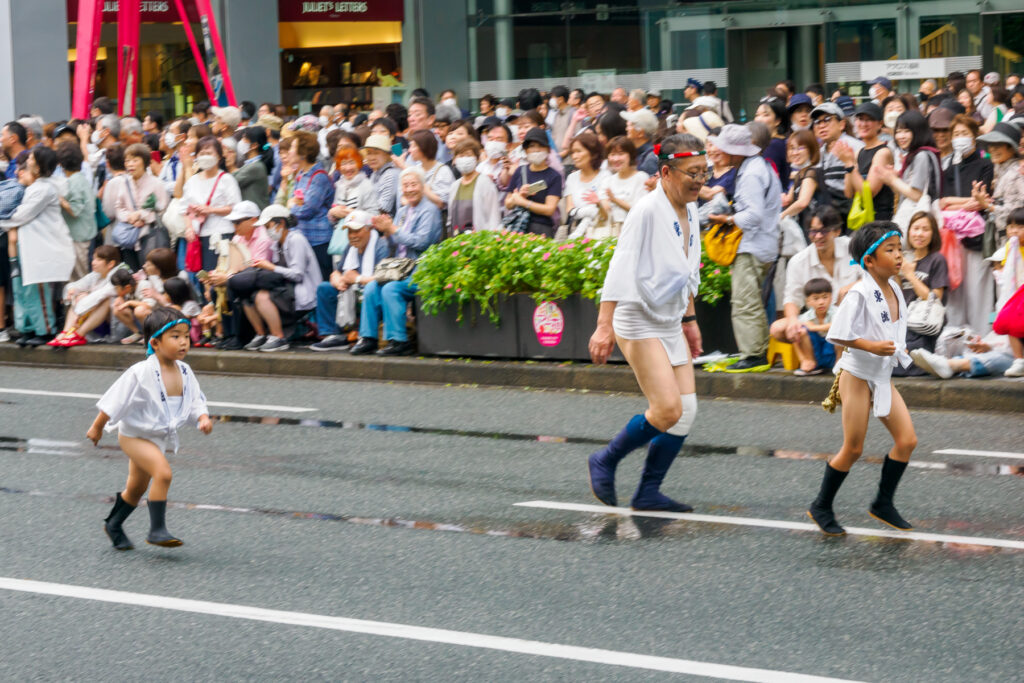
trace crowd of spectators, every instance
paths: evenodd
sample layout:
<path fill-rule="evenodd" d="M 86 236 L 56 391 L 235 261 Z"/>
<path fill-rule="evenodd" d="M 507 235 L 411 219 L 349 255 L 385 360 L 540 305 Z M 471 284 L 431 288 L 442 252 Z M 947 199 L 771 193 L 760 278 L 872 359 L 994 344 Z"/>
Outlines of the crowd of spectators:
<path fill-rule="evenodd" d="M 943 306 L 943 325 L 907 334 L 915 373 L 1024 376 L 1021 340 L 992 334 L 992 318 L 1024 279 L 1019 241 L 1024 237 L 1024 89 L 1018 76 L 972 71 L 922 83 L 914 94 L 882 77 L 863 84 L 864 97 L 781 81 L 754 106 L 752 122 L 737 121 L 714 83 L 689 80 L 678 104 L 653 93 L 617 88 L 609 95 L 556 86 L 547 94 L 530 88 L 509 99 L 484 96 L 475 115 L 462 108 L 451 90 L 436 103 L 422 89 L 383 110 L 358 111 L 342 103 L 295 117 L 283 105 L 195 106 L 192 113 L 166 122 L 160 112 L 120 118 L 107 98 L 95 100 L 89 119 L 47 123 L 31 115 L 6 123 L 0 131 L 0 251 L 0 341 L 63 347 L 96 342 L 139 344 L 141 323 L 156 304 L 175 306 L 193 320 L 194 343 L 228 350 L 283 351 L 298 343 L 319 351 L 400 355 L 413 353 L 414 260 L 436 241 L 474 230 L 515 230 L 553 238 L 617 236 L 630 209 L 658 184 L 658 141 L 676 132 L 698 136 L 708 149 L 699 213 L 703 228 L 739 228 L 728 314 L 740 357 L 730 372 L 764 371 L 770 339 L 794 345 L 801 376 L 824 372 L 835 356 L 824 342 L 833 308 L 861 275 L 849 261 L 848 236 L 867 216 L 896 223 L 904 234 L 906 259 L 900 278 L 906 300 Z"/>

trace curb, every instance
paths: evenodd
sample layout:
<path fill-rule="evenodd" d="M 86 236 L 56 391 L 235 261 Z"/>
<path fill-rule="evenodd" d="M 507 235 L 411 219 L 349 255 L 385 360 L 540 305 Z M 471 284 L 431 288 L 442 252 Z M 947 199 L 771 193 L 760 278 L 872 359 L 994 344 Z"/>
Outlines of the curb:
<path fill-rule="evenodd" d="M 192 349 L 187 361 L 196 371 L 240 375 L 476 385 L 603 392 L 640 393 L 633 374 L 626 365 L 598 366 L 574 362 L 506 361 L 416 357 L 354 357 L 344 353 L 322 353 L 302 351 L 273 354 Z M 980 380 L 962 379 L 939 381 L 929 378 L 901 378 L 895 382 L 909 407 L 980 412 L 1024 413 L 1024 381 L 999 379 Z M 832 384 L 832 375 L 799 378 L 778 369 L 767 373 L 739 374 L 696 372 L 697 394 L 710 398 L 731 398 L 821 403 Z M 124 369 L 142 359 L 141 346 L 128 349 L 105 345 L 92 345 L 67 349 L 23 349 L 6 343 L 0 346 L 0 364 L 101 369 Z"/>

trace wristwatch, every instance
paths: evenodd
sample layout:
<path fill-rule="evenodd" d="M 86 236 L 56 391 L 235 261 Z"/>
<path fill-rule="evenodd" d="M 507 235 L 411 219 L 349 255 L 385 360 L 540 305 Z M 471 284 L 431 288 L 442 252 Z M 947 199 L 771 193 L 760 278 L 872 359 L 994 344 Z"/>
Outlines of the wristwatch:
<path fill-rule="evenodd" d="M 687 323 L 692 322 L 696 322 L 698 316 L 694 315 L 684 315 L 681 322 L 684 324 Z"/>

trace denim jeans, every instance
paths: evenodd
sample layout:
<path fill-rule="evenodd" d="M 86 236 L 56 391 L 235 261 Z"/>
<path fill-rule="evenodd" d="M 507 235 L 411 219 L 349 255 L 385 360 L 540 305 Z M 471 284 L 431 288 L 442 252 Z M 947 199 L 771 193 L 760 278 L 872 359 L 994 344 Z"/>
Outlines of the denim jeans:
<path fill-rule="evenodd" d="M 338 334 L 340 330 L 336 323 L 336 315 L 339 291 L 329 282 L 322 282 L 317 286 L 315 321 L 320 335 L 325 336 Z"/>
<path fill-rule="evenodd" d="M 963 374 L 968 377 L 1001 376 L 1013 363 L 1013 357 L 1010 353 L 995 351 L 990 351 L 986 352 L 965 354 L 964 358 L 970 362 L 970 370 Z"/>
<path fill-rule="evenodd" d="M 368 284 L 364 289 L 359 330 L 360 337 L 377 339 L 380 321 L 383 316 L 385 340 L 404 342 L 408 340 L 406 324 L 406 312 L 408 303 L 413 300 L 417 287 L 407 278 L 403 280 L 391 282 L 381 285 L 374 281 Z"/>

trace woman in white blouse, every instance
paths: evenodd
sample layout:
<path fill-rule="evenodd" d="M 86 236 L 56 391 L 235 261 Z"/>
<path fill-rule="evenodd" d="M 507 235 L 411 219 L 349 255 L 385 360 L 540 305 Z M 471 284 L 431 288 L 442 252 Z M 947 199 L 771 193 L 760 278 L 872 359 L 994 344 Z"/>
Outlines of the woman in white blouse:
<path fill-rule="evenodd" d="M 220 239 L 229 239 L 234 232 L 234 225 L 225 218 L 241 200 L 240 190 L 235 178 L 224 170 L 224 155 L 220 143 L 215 137 L 206 136 L 197 143 L 195 159 L 191 161 L 195 172 L 185 183 L 181 205 L 186 225 L 185 238 L 188 243 L 200 239 L 202 258 L 202 270 L 213 271 L 217 264 L 217 253 L 212 249 Z"/>
<path fill-rule="evenodd" d="M 603 157 L 603 148 L 596 134 L 585 132 L 573 139 L 570 149 L 573 165 L 577 169 L 566 178 L 563 195 L 566 199 L 566 213 L 571 216 L 574 209 L 584 209 L 591 206 L 596 216 L 596 210 L 599 199 L 598 191 L 602 183 L 610 174 L 600 168 Z"/>
<path fill-rule="evenodd" d="M 636 169 L 637 151 L 633 142 L 624 136 L 618 136 L 609 141 L 607 148 L 608 167 L 611 172 L 603 181 L 599 190 L 600 206 L 604 214 L 609 217 L 612 224 L 612 232 L 610 236 L 617 236 L 622 224 L 633 205 L 648 193 L 646 186 L 649 175 Z"/>
<path fill-rule="evenodd" d="M 436 205 L 441 211 L 446 211 L 455 179 L 454 175 L 450 167 L 437 161 L 438 143 L 433 133 L 428 130 L 412 132 L 409 136 L 409 151 L 405 162 L 401 167 L 412 165 L 418 165 L 424 172 L 424 198 Z"/>

